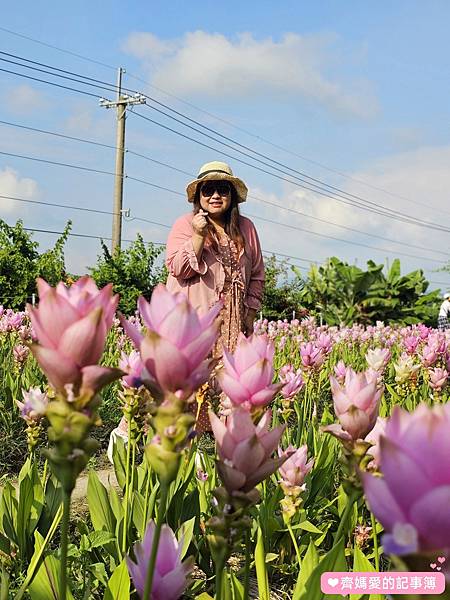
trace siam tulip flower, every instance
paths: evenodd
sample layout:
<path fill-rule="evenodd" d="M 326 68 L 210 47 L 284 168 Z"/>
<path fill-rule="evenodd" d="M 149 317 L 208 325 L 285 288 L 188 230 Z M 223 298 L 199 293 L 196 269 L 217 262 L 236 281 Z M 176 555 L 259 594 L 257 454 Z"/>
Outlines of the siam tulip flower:
<path fill-rule="evenodd" d="M 373 445 L 369 448 L 368 452 L 373 458 L 368 465 L 367 465 L 369 469 L 376 469 L 379 467 L 380 455 L 380 436 L 385 435 L 385 429 L 387 420 L 386 418 L 378 417 L 376 421 L 375 425 L 365 438 L 365 441 L 369 442 Z"/>
<path fill-rule="evenodd" d="M 277 446 L 285 427 L 281 426 L 269 431 L 269 427 L 272 415 L 270 411 L 265 412 L 257 425 L 254 424 L 250 415 L 247 411 L 241 408 L 235 408 L 225 422 L 221 421 L 213 412 L 209 411 L 211 425 L 216 441 L 219 458 L 217 465 L 220 476 L 226 489 L 230 493 L 237 491 L 249 492 L 259 483 L 278 469 L 289 456 L 288 452 L 276 459 L 270 458 Z"/>
<path fill-rule="evenodd" d="M 28 391 L 22 390 L 24 402 L 16 401 L 16 403 L 20 411 L 22 418 L 28 423 L 32 422 L 37 424 L 45 415 L 49 399 L 46 393 L 41 391 L 40 387 L 32 387 Z"/>
<path fill-rule="evenodd" d="M 290 494 L 294 493 L 296 495 L 305 489 L 304 480 L 308 473 L 312 470 L 314 463 L 314 459 L 307 460 L 308 448 L 306 444 L 297 449 L 290 445 L 285 451 L 278 447 L 278 454 L 281 458 L 286 453 L 290 453 L 289 457 L 279 469 L 279 472 L 282 478 L 281 485 L 285 494 Z"/>
<path fill-rule="evenodd" d="M 429 553 L 433 557 L 450 552 L 450 438 L 450 404 L 438 405 L 431 408 L 422 403 L 412 414 L 396 406 L 388 422 L 380 443 L 380 468 L 383 478 L 366 473 L 361 474 L 366 497 L 372 511 L 383 526 L 386 533 L 383 540 L 384 552 L 399 555 Z"/>
<path fill-rule="evenodd" d="M 422 364 L 426 367 L 430 367 L 435 364 L 439 357 L 437 349 L 435 346 L 426 345 L 423 349 L 420 357 Z"/>
<path fill-rule="evenodd" d="M 266 406 L 283 386 L 283 383 L 271 384 L 274 376 L 273 359 L 275 350 L 273 343 L 269 341 L 266 335 L 253 335 L 247 338 L 240 332 L 235 352 L 231 355 L 224 347 L 223 362 L 224 368 L 218 373 L 218 379 L 223 392 L 227 395 L 233 405 L 242 407 L 248 410 Z"/>
<path fill-rule="evenodd" d="M 329 334 L 323 333 L 322 332 L 316 340 L 316 344 L 318 348 L 322 350 L 325 354 L 327 354 L 331 351 L 333 344 L 332 338 Z"/>
<path fill-rule="evenodd" d="M 429 384 L 431 388 L 439 392 L 446 384 L 449 374 L 447 370 L 442 368 L 435 368 L 429 370 Z"/>
<path fill-rule="evenodd" d="M 334 371 L 337 381 L 342 384 L 345 379 L 347 368 L 343 360 L 340 360 L 334 367 Z"/>
<path fill-rule="evenodd" d="M 374 369 L 369 367 L 365 372 L 367 381 L 370 383 L 371 382 L 375 382 L 378 384 L 382 384 L 383 379 L 382 376 L 382 372 L 375 370 Z"/>
<path fill-rule="evenodd" d="M 398 363 L 394 364 L 394 368 L 396 373 L 395 380 L 398 384 L 402 384 L 407 382 L 412 379 L 412 378 L 421 367 L 420 365 L 414 364 L 413 357 L 406 355 L 402 355 Z"/>
<path fill-rule="evenodd" d="M 308 342 L 300 345 L 300 353 L 303 366 L 307 368 L 314 368 L 319 367 L 323 364 L 325 357 L 324 353 L 322 349 L 315 346 L 310 342 Z"/>
<path fill-rule="evenodd" d="M 169 525 L 163 524 L 161 530 L 161 536 L 159 542 L 155 568 L 153 575 L 152 587 L 150 596 L 151 600 L 176 600 L 181 597 L 188 583 L 188 577 L 193 567 L 193 560 L 189 559 L 182 563 L 181 561 L 182 543 L 178 542 Z M 143 599 L 155 530 L 155 522 L 149 521 L 142 542 L 134 544 L 135 563 L 130 557 L 126 558 L 128 569 L 139 597 Z"/>
<path fill-rule="evenodd" d="M 369 349 L 365 356 L 368 366 L 373 370 L 381 373 L 384 369 L 389 361 L 391 354 L 390 350 L 387 348 L 377 348 L 375 349 Z"/>
<path fill-rule="evenodd" d="M 99 290 L 91 277 L 82 277 L 68 289 L 61 281 L 55 289 L 51 287 L 43 280 L 38 278 L 38 288 L 40 295 L 40 301 L 38 307 L 27 306 L 33 328 L 40 344 L 31 344 L 31 349 L 37 360 L 52 386 L 58 391 L 64 393 L 66 385 L 73 385 L 76 390 L 90 390 L 95 393 L 107 383 L 117 378 L 120 370 L 97 366 L 103 352 L 106 336 L 111 324 L 118 301 L 118 296 L 112 296 L 112 283 Z"/>
<path fill-rule="evenodd" d="M 186 399 L 208 379 L 212 365 L 210 360 L 206 360 L 215 342 L 220 322 L 216 319 L 222 307 L 220 301 L 203 316 L 199 316 L 183 293 L 171 294 L 162 283 L 154 289 L 150 303 L 140 296 L 138 303 L 141 316 L 147 329 L 145 336 L 139 328 L 122 317 L 121 322 L 124 329 L 141 355 L 141 359 L 146 369 L 164 392 L 176 393 L 180 398 Z"/>
<path fill-rule="evenodd" d="M 378 410 L 383 388 L 377 389 L 377 383 L 373 381 L 369 382 L 365 373 L 356 373 L 349 369 L 342 387 L 335 378 L 330 376 L 331 389 L 333 397 L 335 413 L 341 425 L 330 425 L 323 428 L 323 430 L 331 433 L 345 442 L 351 442 L 365 437 L 374 426 L 378 415 Z"/>
<path fill-rule="evenodd" d="M 134 349 L 129 355 L 122 351 L 120 360 L 119 361 L 119 368 L 127 374 L 122 379 L 123 387 L 138 388 L 143 384 L 142 378 L 143 364 L 139 352 Z"/>
<path fill-rule="evenodd" d="M 414 355 L 415 354 L 420 341 L 421 340 L 417 337 L 412 335 L 408 335 L 410 336 L 406 336 L 403 340 L 403 343 L 408 354 Z"/>
<path fill-rule="evenodd" d="M 286 344 L 287 340 L 286 336 L 284 335 L 279 339 L 278 344 L 278 350 L 283 350 Z"/>
<path fill-rule="evenodd" d="M 29 348 L 28 347 L 21 344 L 17 344 L 13 349 L 13 354 L 15 362 L 19 364 L 23 364 L 26 360 L 28 356 L 29 352 Z"/>
<path fill-rule="evenodd" d="M 284 384 L 281 389 L 281 393 L 284 399 L 288 400 L 293 398 L 302 388 L 304 385 L 301 368 L 296 371 L 292 370 L 288 372 L 286 372 L 283 376 L 280 372 L 280 381 Z"/>

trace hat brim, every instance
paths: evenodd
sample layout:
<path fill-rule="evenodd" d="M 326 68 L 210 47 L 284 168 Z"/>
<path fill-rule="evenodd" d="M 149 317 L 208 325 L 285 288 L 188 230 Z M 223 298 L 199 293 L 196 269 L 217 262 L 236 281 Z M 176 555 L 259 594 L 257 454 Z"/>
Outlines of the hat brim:
<path fill-rule="evenodd" d="M 198 184 L 208 180 L 226 180 L 233 184 L 236 191 L 239 203 L 245 202 L 247 198 L 248 188 L 242 180 L 236 177 L 226 174 L 228 173 L 215 172 L 211 172 L 203 176 L 192 181 L 186 186 L 187 200 L 193 203 Z"/>

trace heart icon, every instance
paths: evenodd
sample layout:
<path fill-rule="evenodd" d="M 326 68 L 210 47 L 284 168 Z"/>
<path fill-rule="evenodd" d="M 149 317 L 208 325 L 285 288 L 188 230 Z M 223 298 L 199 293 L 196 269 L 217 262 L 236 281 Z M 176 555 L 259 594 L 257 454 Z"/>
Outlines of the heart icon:
<path fill-rule="evenodd" d="M 437 571 L 441 571 L 441 567 L 438 566 L 437 569 Z"/>
<path fill-rule="evenodd" d="M 334 587 L 333 588 L 337 586 L 339 582 L 339 579 L 337 578 L 328 578 L 328 585 L 330 585 L 330 587 Z"/>
<path fill-rule="evenodd" d="M 437 567 L 436 563 L 430 563 L 430 567 L 433 569 L 436 569 L 436 565 Z"/>
<path fill-rule="evenodd" d="M 443 564 L 445 562 L 446 558 L 442 556 L 439 556 L 437 559 L 440 564 Z"/>

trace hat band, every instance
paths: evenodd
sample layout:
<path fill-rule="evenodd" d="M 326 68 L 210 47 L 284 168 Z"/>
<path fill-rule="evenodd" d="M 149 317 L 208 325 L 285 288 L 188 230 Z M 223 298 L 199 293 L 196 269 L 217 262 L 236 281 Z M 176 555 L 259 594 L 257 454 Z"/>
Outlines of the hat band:
<path fill-rule="evenodd" d="M 223 173 L 231 177 L 233 177 L 229 172 L 222 170 L 217 169 L 213 169 L 211 170 L 205 171 L 199 174 L 197 178 L 200 179 L 210 173 Z"/>

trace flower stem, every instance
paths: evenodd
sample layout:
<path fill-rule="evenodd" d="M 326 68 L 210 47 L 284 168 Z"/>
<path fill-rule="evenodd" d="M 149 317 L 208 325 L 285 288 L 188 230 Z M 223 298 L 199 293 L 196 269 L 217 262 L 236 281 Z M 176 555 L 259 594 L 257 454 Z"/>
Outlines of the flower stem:
<path fill-rule="evenodd" d="M 154 534 L 150 559 L 146 578 L 146 582 L 144 591 L 143 600 L 150 600 L 151 596 L 153 577 L 156 561 L 159 542 L 163 520 L 165 515 L 168 492 L 169 487 L 167 483 L 161 481 L 161 493 L 157 518 Z"/>
<path fill-rule="evenodd" d="M 223 585 L 222 585 L 224 569 L 225 565 L 222 561 L 218 561 L 216 564 L 215 581 L 216 589 L 215 600 L 222 600 L 222 589 Z M 246 598 L 245 594 L 243 598 Z"/>
<path fill-rule="evenodd" d="M 250 547 L 250 532 L 248 529 L 245 534 L 245 562 L 244 581 L 244 585 L 243 598 L 249 598 L 249 593 L 250 571 L 250 562 L 251 558 Z"/>
<path fill-rule="evenodd" d="M 61 527 L 61 559 L 60 582 L 60 600 L 66 600 L 67 594 L 67 564 L 68 538 L 70 518 L 71 492 L 69 492 L 63 488 L 63 513 Z"/>
<path fill-rule="evenodd" d="M 376 522 L 374 514 L 371 511 L 371 516 L 372 532 L 374 548 L 375 566 L 376 573 L 377 572 L 379 572 L 380 563 L 379 559 L 379 555 L 378 540 L 376 529 Z"/>
<path fill-rule="evenodd" d="M 299 549 L 298 544 L 291 526 L 289 522 L 286 523 L 286 524 L 292 540 L 295 549 L 299 570 L 301 566 L 301 554 Z"/>
<path fill-rule="evenodd" d="M 124 508 L 124 517 L 122 537 L 122 556 L 126 553 L 127 548 L 128 520 L 129 489 L 130 487 L 130 468 L 131 446 L 131 417 L 129 417 L 128 422 L 128 439 L 127 444 L 126 467 L 126 477 L 124 499 L 125 503 Z"/>
<path fill-rule="evenodd" d="M 354 502 L 355 502 L 359 495 L 359 490 L 353 490 L 350 494 L 349 498 L 344 511 L 342 515 L 340 523 L 334 539 L 334 545 L 336 545 L 343 533 L 343 530 L 353 506 Z"/>

